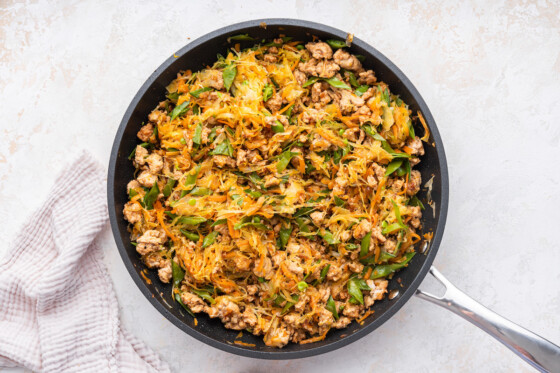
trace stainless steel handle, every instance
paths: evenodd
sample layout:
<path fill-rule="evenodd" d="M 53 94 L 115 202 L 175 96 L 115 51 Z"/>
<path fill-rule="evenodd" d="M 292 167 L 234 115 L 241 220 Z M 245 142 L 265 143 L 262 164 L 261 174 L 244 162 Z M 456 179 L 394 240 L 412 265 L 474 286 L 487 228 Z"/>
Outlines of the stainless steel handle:
<path fill-rule="evenodd" d="M 508 320 L 485 307 L 461 291 L 448 281 L 433 265 L 429 271 L 446 289 L 445 293 L 441 298 L 417 289 L 416 296 L 436 304 L 453 312 L 480 328 L 495 338 L 539 371 L 544 372 L 560 372 L 560 347 L 522 327 Z"/>

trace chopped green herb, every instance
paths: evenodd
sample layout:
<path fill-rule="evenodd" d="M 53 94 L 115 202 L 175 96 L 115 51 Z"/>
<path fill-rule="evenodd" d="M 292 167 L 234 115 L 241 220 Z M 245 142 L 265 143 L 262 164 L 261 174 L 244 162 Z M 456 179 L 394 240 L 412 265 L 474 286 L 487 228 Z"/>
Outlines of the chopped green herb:
<path fill-rule="evenodd" d="M 401 217 L 400 210 L 398 206 L 394 200 L 391 200 L 392 203 L 394 208 L 395 214 L 396 217 L 399 225 L 404 229 L 408 228 L 407 227 L 406 224 L 404 224 Z"/>
<path fill-rule="evenodd" d="M 325 279 L 331 266 L 331 265 L 329 262 L 327 265 L 322 268 L 320 275 L 320 282 L 322 283 Z"/>
<path fill-rule="evenodd" d="M 222 74 L 224 83 L 224 85 L 227 91 L 229 91 L 234 80 L 237 74 L 237 69 L 235 65 L 234 64 L 230 64 L 224 69 Z"/>
<path fill-rule="evenodd" d="M 326 43 L 334 49 L 338 49 L 347 47 L 346 42 L 344 41 L 332 39 L 328 39 L 327 41 L 326 39 Z"/>
<path fill-rule="evenodd" d="M 303 207 L 296 210 L 296 211 L 293 215 L 294 218 L 296 218 L 309 215 L 309 214 L 315 210 L 315 207 Z"/>
<path fill-rule="evenodd" d="M 279 173 L 285 170 L 291 160 L 294 156 L 300 154 L 297 152 L 286 151 L 279 156 L 279 160 L 276 166 L 278 174 Z"/>
<path fill-rule="evenodd" d="M 334 198 L 335 205 L 340 207 L 345 205 L 346 202 L 342 199 L 336 196 Z"/>
<path fill-rule="evenodd" d="M 185 182 L 185 186 L 188 187 L 196 184 L 196 179 L 198 178 L 198 174 L 200 171 L 200 165 L 197 165 L 187 176 Z"/>
<path fill-rule="evenodd" d="M 217 135 L 217 131 L 215 126 L 214 128 L 211 129 L 211 132 L 209 136 L 208 137 L 208 142 L 211 143 L 213 142 Z"/>
<path fill-rule="evenodd" d="M 317 82 L 320 78 L 314 76 L 307 80 L 302 86 L 304 88 L 309 86 Z"/>
<path fill-rule="evenodd" d="M 131 159 L 135 156 L 136 150 L 136 146 L 131 153 L 128 158 L 129 160 L 133 160 Z M 150 144 L 146 142 L 142 143 L 138 145 L 145 148 L 149 146 Z"/>
<path fill-rule="evenodd" d="M 180 95 L 176 90 L 175 92 L 169 93 L 166 97 L 173 102 L 176 102 L 178 99 Z"/>
<path fill-rule="evenodd" d="M 201 224 L 207 221 L 208 220 L 203 217 L 197 216 L 182 216 L 178 218 L 177 223 L 180 224 L 189 225 L 193 226 Z"/>
<path fill-rule="evenodd" d="M 273 93 L 273 86 L 267 83 L 263 88 L 263 93 L 262 91 L 263 97 L 263 101 L 266 102 L 272 97 Z"/>
<path fill-rule="evenodd" d="M 143 200 L 146 210 L 150 210 L 153 209 L 153 205 L 155 201 L 156 201 L 160 191 L 159 190 L 157 182 L 156 181 L 153 186 L 145 195 Z"/>
<path fill-rule="evenodd" d="M 219 234 L 219 232 L 217 231 L 213 231 L 205 237 L 203 241 L 202 248 L 205 248 L 213 244 Z"/>
<path fill-rule="evenodd" d="M 247 34 L 238 34 L 240 35 L 236 35 L 228 37 L 228 42 L 231 42 L 231 40 L 238 41 L 251 41 L 255 40 L 255 39 Z"/>
<path fill-rule="evenodd" d="M 413 126 L 412 121 L 409 120 L 407 123 L 409 131 L 409 137 L 413 139 L 415 138 L 415 131 Z"/>
<path fill-rule="evenodd" d="M 354 277 L 349 280 L 347 284 L 348 293 L 351 295 L 351 299 L 360 304 L 364 304 L 362 290 L 370 291 L 371 289 L 363 279 L 358 277 Z"/>
<path fill-rule="evenodd" d="M 190 310 L 190 308 L 183 303 L 181 299 L 180 294 L 175 294 L 175 299 L 190 315 L 194 317 L 194 313 Z"/>
<path fill-rule="evenodd" d="M 415 252 L 411 252 L 406 254 L 405 255 L 405 259 L 403 262 L 383 265 L 379 265 L 375 267 L 370 277 L 371 279 L 375 279 L 379 278 L 386 277 L 393 273 L 399 269 L 405 267 L 415 254 Z"/>
<path fill-rule="evenodd" d="M 282 227 L 279 232 L 279 245 L 281 249 L 285 248 L 288 242 L 290 237 L 293 230 L 293 227 L 290 225 L 288 228 Z"/>
<path fill-rule="evenodd" d="M 162 192 L 165 197 L 168 197 L 172 192 L 174 185 L 175 187 L 176 180 L 172 179 L 169 179 L 164 187 Z"/>
<path fill-rule="evenodd" d="M 382 234 L 386 235 L 398 230 L 402 229 L 401 225 L 398 223 L 393 223 L 383 228 L 382 233 Z"/>
<path fill-rule="evenodd" d="M 210 91 L 214 88 L 210 87 L 205 87 L 189 92 L 190 95 L 196 98 L 199 98 L 200 94 L 206 92 Z"/>
<path fill-rule="evenodd" d="M 357 88 L 356 89 L 354 92 L 358 97 L 360 97 L 365 93 L 366 93 L 369 88 L 370 87 L 366 85 L 362 85 Z"/>
<path fill-rule="evenodd" d="M 294 302 L 287 302 L 281 312 L 281 316 L 282 315 L 288 312 L 290 308 L 294 306 L 295 304 L 299 299 L 299 295 L 295 294 L 297 295 L 292 295 L 292 298 L 296 301 Z"/>
<path fill-rule="evenodd" d="M 209 303 L 214 304 L 215 302 L 215 301 L 209 293 L 208 291 L 203 290 L 191 289 L 191 293 L 192 292 L 197 295 L 201 298 L 209 302 Z"/>
<path fill-rule="evenodd" d="M 211 154 L 216 155 L 226 155 L 232 157 L 233 155 L 233 148 L 228 138 L 226 137 L 221 143 L 217 145 L 215 149 L 211 152 Z"/>
<path fill-rule="evenodd" d="M 324 80 L 332 86 L 332 87 L 342 89 L 352 89 L 348 85 L 338 79 L 339 78 L 334 77 L 332 78 L 326 79 Z"/>
<path fill-rule="evenodd" d="M 387 88 L 386 88 L 381 91 L 381 99 L 385 101 L 387 104 L 387 106 L 390 106 L 390 96 L 389 92 Z"/>
<path fill-rule="evenodd" d="M 336 304 L 332 296 L 329 296 L 328 300 L 327 301 L 326 306 L 325 308 L 332 313 L 336 321 L 337 319 L 338 321 L 339 317 L 337 309 Z"/>
<path fill-rule="evenodd" d="M 185 275 L 185 273 L 178 263 L 175 262 L 175 260 L 171 260 L 172 270 L 172 275 L 173 283 L 174 287 L 178 287 L 182 281 Z"/>
<path fill-rule="evenodd" d="M 352 72 L 348 72 L 349 76 L 349 81 L 352 87 L 357 88 L 360 86 L 358 82 L 354 73 Z"/>
<path fill-rule="evenodd" d="M 362 239 L 361 243 L 360 256 L 361 257 L 362 257 L 366 256 L 369 252 L 371 241 L 372 232 L 368 232 Z"/>
<path fill-rule="evenodd" d="M 209 227 L 213 227 L 218 225 L 225 224 L 227 223 L 227 219 L 221 219 L 217 220 Z"/>
<path fill-rule="evenodd" d="M 319 234 L 328 244 L 332 245 L 340 243 L 340 241 L 334 238 L 333 234 L 329 231 L 328 230 L 324 230 L 323 232 Z"/>
<path fill-rule="evenodd" d="M 306 219 L 305 219 L 301 217 L 297 217 L 299 218 L 295 218 L 295 221 L 298 226 L 300 233 L 310 233 L 310 229 L 306 222 Z"/>
<path fill-rule="evenodd" d="M 193 138 L 193 143 L 200 145 L 202 141 L 202 137 L 201 139 L 202 133 L 202 123 L 200 123 L 196 126 L 192 140 Z"/>
<path fill-rule="evenodd" d="M 389 176 L 399 168 L 403 162 L 403 160 L 402 159 L 398 159 L 390 162 L 386 169 L 386 171 L 385 176 Z"/>
<path fill-rule="evenodd" d="M 186 101 L 181 104 L 175 107 L 171 113 L 171 121 L 175 120 L 174 119 L 183 115 L 188 111 L 188 106 L 189 102 L 187 101 Z"/>
<path fill-rule="evenodd" d="M 423 211 L 425 208 L 423 204 L 417 196 L 415 195 L 408 201 L 408 205 L 413 206 L 419 206 Z"/>
<path fill-rule="evenodd" d="M 191 195 L 196 196 L 203 196 L 210 195 L 213 193 L 211 189 L 203 187 L 194 187 L 190 192 Z"/>
<path fill-rule="evenodd" d="M 180 229 L 180 232 L 184 235 L 189 239 L 195 242 L 198 242 L 200 238 L 200 236 L 196 233 L 190 232 L 186 230 L 182 229 Z"/>
<path fill-rule="evenodd" d="M 267 226 L 262 223 L 260 217 L 256 216 L 252 217 L 245 216 L 247 217 L 242 218 L 239 222 L 234 225 L 234 229 L 237 230 L 241 229 L 241 228 L 249 226 L 254 227 L 260 229 L 267 230 L 268 228 Z"/>
<path fill-rule="evenodd" d="M 257 199 L 262 196 L 262 193 L 258 191 L 254 191 L 250 189 L 246 189 L 245 191 L 251 198 L 256 199 Z"/>
<path fill-rule="evenodd" d="M 411 170 L 411 167 L 409 162 L 407 158 L 401 161 L 403 161 L 403 164 L 398 168 L 396 172 L 397 176 L 401 177 L 407 174 L 410 174 Z"/>
<path fill-rule="evenodd" d="M 285 129 L 281 122 L 280 123 L 277 119 L 275 122 L 276 123 L 272 125 L 271 128 L 272 129 L 274 133 L 281 133 L 285 132 Z"/>

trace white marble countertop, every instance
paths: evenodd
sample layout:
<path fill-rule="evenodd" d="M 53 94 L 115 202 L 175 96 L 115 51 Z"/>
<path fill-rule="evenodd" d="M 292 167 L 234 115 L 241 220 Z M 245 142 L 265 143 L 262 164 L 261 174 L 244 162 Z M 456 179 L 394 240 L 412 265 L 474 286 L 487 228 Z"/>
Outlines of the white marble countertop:
<path fill-rule="evenodd" d="M 43 200 L 61 167 L 86 147 L 106 167 L 116 129 L 132 97 L 151 72 L 169 56 L 191 40 L 217 28 L 240 21 L 268 17 L 300 18 L 325 23 L 352 33 L 373 45 L 399 66 L 418 88 L 434 114 L 445 145 L 450 173 L 450 203 L 446 231 L 435 265 L 456 285 L 492 309 L 551 340 L 560 344 L 560 243 L 553 238 L 560 224 L 560 174 L 556 160 L 560 155 L 560 6 L 543 1 L 518 4 L 506 1 L 391 3 L 375 4 L 369 1 L 208 1 L 200 2 L 68 1 L 49 4 L 45 1 L 7 2 L 0 3 L 0 224 L 3 233 L 0 254 L 4 251 L 22 223 Z M 386 371 L 461 372 L 531 371 L 529 367 L 496 341 L 454 315 L 419 299 L 411 299 L 393 318 L 369 336 L 330 354 L 294 361 L 262 361 L 232 355 L 205 345 L 180 331 L 153 309 L 131 280 L 119 256 L 108 226 L 101 235 L 106 261 L 118 296 L 123 324 L 166 359 L 175 371 L 274 372 Z M 424 281 L 423 288 L 434 288 L 433 280 Z"/>

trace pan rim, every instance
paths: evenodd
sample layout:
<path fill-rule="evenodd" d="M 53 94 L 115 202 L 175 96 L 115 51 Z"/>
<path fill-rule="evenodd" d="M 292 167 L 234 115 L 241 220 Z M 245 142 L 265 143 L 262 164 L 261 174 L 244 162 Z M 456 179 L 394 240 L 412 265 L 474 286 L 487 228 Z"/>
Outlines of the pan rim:
<path fill-rule="evenodd" d="M 250 27 L 255 27 L 265 23 L 270 26 L 298 26 L 329 33 L 346 40 L 347 32 L 323 24 L 305 20 L 285 18 L 267 18 L 242 22 L 223 27 L 202 36 L 187 44 L 166 60 L 150 75 L 137 92 L 127 108 L 119 126 L 112 146 L 108 169 L 107 190 L 109 216 L 111 229 L 122 260 L 129 273 L 139 290 L 158 311 L 175 326 L 198 340 L 223 351 L 247 357 L 274 360 L 294 359 L 314 356 L 340 348 L 354 342 L 372 332 L 396 314 L 415 292 L 427 274 L 437 254 L 443 235 L 447 217 L 449 193 L 449 185 L 447 163 L 442 140 L 431 112 L 417 89 L 401 70 L 384 55 L 372 46 L 355 36 L 352 43 L 367 51 L 395 74 L 415 99 L 427 123 L 437 150 L 437 157 L 440 165 L 441 183 L 441 199 L 438 223 L 434 230 L 434 236 L 425 260 L 421 268 L 405 291 L 400 295 L 386 312 L 369 324 L 344 338 L 322 345 L 299 351 L 261 351 L 222 342 L 213 339 L 191 327 L 175 316 L 154 297 L 141 276 L 137 272 L 132 262 L 128 258 L 127 251 L 118 231 L 118 219 L 115 209 L 114 187 L 116 166 L 119 148 L 124 135 L 125 128 L 140 100 L 146 93 L 154 81 L 179 57 L 217 37 Z"/>

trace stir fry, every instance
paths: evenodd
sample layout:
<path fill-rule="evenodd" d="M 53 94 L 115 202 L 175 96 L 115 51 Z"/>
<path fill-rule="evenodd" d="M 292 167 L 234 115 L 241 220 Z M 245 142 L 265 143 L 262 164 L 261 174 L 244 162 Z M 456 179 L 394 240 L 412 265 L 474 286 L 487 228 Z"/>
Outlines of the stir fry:
<path fill-rule="evenodd" d="M 343 328 L 372 314 L 372 305 L 386 296 L 388 280 L 414 257 L 423 206 L 416 196 L 421 184 L 420 172 L 413 169 L 420 161 L 429 132 L 420 113 L 417 118 L 424 128 L 424 138 L 416 137 L 410 108 L 370 71 L 364 68 L 359 56 L 348 53 L 344 42 L 333 40 L 302 43 L 284 37 L 243 50 L 237 44 L 225 57 L 219 55 L 214 65 L 194 73 L 189 70 L 179 73 L 167 88 L 167 97 L 152 111 L 138 133 L 141 142 L 129 156 L 137 170 L 127 187 L 129 198 L 123 212 L 130 225 L 131 238 L 147 267 L 157 269 L 161 281 L 171 284 L 174 300 L 191 314 L 203 312 L 222 321 L 226 328 L 262 335 L 267 346 L 281 347 L 290 342 L 307 343 L 322 340 L 331 328 Z"/>

